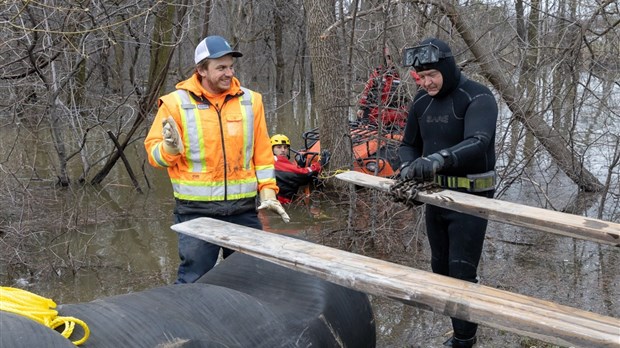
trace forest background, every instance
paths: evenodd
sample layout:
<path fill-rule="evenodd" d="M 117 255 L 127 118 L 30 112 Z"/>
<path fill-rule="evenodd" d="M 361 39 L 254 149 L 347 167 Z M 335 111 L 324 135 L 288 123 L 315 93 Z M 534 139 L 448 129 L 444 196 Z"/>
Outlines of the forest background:
<path fill-rule="evenodd" d="M 80 234 L 84 225 L 92 224 L 101 207 L 84 204 L 83 195 L 102 195 L 102 188 L 117 186 L 147 195 L 158 187 L 158 178 L 146 165 L 142 142 L 154 116 L 157 98 L 192 73 L 194 46 L 207 35 L 222 35 L 245 56 L 236 62 L 236 73 L 242 84 L 263 94 L 270 134 L 290 129 L 319 128 L 322 145 L 333 150 L 329 171 L 351 167 L 351 147 L 347 121 L 356 113 L 358 97 L 371 70 L 382 62 L 382 47 L 389 47 L 398 65 L 400 51 L 431 35 L 449 42 L 465 75 L 492 88 L 500 106 L 497 142 L 499 183 L 496 197 L 612 221 L 620 221 L 620 132 L 618 128 L 620 109 L 620 8 L 613 0 L 529 1 L 336 1 L 332 0 L 190 1 L 4 1 L 0 3 L 0 134 L 0 200 L 1 275 L 8 280 L 37 279 L 48 274 L 74 273 L 89 264 L 71 241 L 74 234 Z M 390 258 L 403 246 L 411 248 L 411 237 L 393 237 L 407 228 L 384 207 L 391 206 L 384 195 L 372 192 L 365 201 L 341 186 L 342 200 L 352 202 L 340 247 L 366 252 L 371 245 L 374 253 Z M 412 97 L 417 89 L 406 68 L 400 67 L 403 92 Z M 618 317 L 618 305 L 606 304 L 600 311 Z M 365 226 L 356 225 L 356 216 L 370 216 Z M 126 214 L 119 210 L 107 218 L 116 220 Z M 616 258 L 616 250 L 602 249 Z M 612 286 L 617 280 L 617 272 L 612 275 Z M 514 193 L 527 192 L 526 198 Z"/>

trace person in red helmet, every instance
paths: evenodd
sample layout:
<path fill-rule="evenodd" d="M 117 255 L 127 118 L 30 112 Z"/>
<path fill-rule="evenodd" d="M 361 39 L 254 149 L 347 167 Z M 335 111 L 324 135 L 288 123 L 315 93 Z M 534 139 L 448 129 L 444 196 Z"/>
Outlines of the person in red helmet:
<path fill-rule="evenodd" d="M 300 187 L 309 184 L 320 172 L 329 159 L 329 154 L 324 150 L 319 161 L 313 163 L 309 166 L 301 166 L 290 161 L 290 147 L 291 143 L 288 137 L 282 134 L 276 134 L 270 138 L 273 153 L 275 158 L 275 171 L 277 184 L 279 188 L 277 199 L 283 204 L 287 204 L 292 202 L 298 192 Z"/>
<path fill-rule="evenodd" d="M 384 48 L 384 64 L 377 67 L 371 74 L 366 84 L 359 101 L 359 109 L 356 116 L 360 120 L 367 120 L 373 124 L 377 124 L 380 119 L 384 126 L 404 127 L 406 121 L 408 100 L 400 88 L 401 82 L 400 76 L 394 64 L 388 48 Z"/>

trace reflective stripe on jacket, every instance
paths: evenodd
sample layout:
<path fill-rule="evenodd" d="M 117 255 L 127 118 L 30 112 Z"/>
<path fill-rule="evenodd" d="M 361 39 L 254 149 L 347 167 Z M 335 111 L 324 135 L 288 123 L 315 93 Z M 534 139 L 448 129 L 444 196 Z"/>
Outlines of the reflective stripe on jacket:
<path fill-rule="evenodd" d="M 235 200 L 255 197 L 258 190 L 268 187 L 277 191 L 274 169 L 274 163 L 266 127 L 261 95 L 239 86 L 237 79 L 220 107 L 203 97 L 196 85 L 199 81 L 194 77 L 177 85 L 178 90 L 160 98 L 160 109 L 145 142 L 149 161 L 153 166 L 167 168 L 176 199 L 196 201 L 214 201 Z M 171 155 L 164 152 L 161 121 L 171 115 L 178 125 L 184 148 L 183 154 Z"/>

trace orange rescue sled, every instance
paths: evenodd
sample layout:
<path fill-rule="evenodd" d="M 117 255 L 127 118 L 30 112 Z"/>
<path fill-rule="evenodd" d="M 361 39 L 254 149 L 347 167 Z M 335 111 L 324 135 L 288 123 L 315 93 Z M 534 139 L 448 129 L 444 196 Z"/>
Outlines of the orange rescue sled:
<path fill-rule="evenodd" d="M 378 125 L 358 121 L 350 122 L 351 137 L 354 157 L 353 170 L 372 175 L 383 177 L 395 177 L 398 173 L 400 162 L 397 151 L 402 139 L 402 130 L 399 128 L 385 128 L 380 131 Z M 305 149 L 300 150 L 296 156 L 297 163 L 304 163 L 308 165 L 318 160 L 321 151 L 319 130 L 316 128 L 302 134 Z"/>

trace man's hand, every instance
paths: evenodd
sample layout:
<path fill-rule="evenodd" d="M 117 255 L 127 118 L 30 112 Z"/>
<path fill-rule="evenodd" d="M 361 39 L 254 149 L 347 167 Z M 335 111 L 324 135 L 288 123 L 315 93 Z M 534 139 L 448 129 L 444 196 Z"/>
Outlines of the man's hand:
<path fill-rule="evenodd" d="M 183 152 L 184 148 L 183 144 L 181 140 L 180 133 L 179 129 L 173 117 L 169 116 L 161 122 L 163 126 L 162 131 L 163 141 L 164 139 L 163 145 L 164 149 L 168 154 L 175 155 Z"/>
<path fill-rule="evenodd" d="M 435 176 L 436 172 L 442 169 L 444 165 L 444 160 L 442 156 L 436 153 L 426 157 L 421 157 L 415 160 L 409 167 L 411 167 L 409 175 L 417 182 L 424 182 L 433 181 Z"/>
<path fill-rule="evenodd" d="M 286 223 L 290 222 L 290 218 L 284 209 L 279 201 L 277 200 L 275 191 L 273 189 L 265 188 L 259 192 L 260 204 L 258 208 L 260 210 L 266 208 L 275 212 L 281 216 L 282 220 Z"/>
<path fill-rule="evenodd" d="M 400 179 L 404 181 L 408 181 L 413 180 L 413 166 L 412 168 L 411 162 L 406 162 L 401 165 L 400 170 Z"/>

